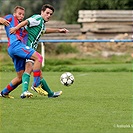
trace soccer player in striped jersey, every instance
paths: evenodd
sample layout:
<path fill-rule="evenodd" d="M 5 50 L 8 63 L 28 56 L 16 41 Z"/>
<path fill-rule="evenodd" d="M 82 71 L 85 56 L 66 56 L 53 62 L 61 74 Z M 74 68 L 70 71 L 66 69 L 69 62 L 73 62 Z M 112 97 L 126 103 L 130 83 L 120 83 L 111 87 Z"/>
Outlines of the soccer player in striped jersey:
<path fill-rule="evenodd" d="M 30 47 L 26 45 L 27 43 L 27 32 L 24 28 L 20 28 L 15 34 L 10 34 L 10 28 L 17 26 L 23 19 L 24 18 L 25 10 L 24 8 L 20 6 L 16 6 L 14 9 L 14 11 L 13 15 L 11 14 L 7 15 L 3 18 L 0 18 L 0 23 L 4 24 L 5 26 L 6 33 L 8 38 L 8 53 L 10 57 L 11 57 L 15 67 L 15 69 L 17 73 L 17 77 L 16 77 L 0 92 L 0 96 L 2 97 L 9 98 L 14 98 L 8 94 L 15 89 L 18 85 L 22 83 L 22 77 L 24 73 L 25 67 L 25 61 L 26 59 L 30 59 L 34 60 L 33 72 L 34 74 L 34 88 L 38 88 L 38 87 L 40 84 L 40 75 L 41 73 L 40 68 L 41 70 L 42 57 L 40 54 Z M 25 90 L 24 97 L 32 97 L 33 95 L 33 94 Z M 43 89 L 42 91 L 44 91 Z"/>
<path fill-rule="evenodd" d="M 38 42 L 40 38 L 40 36 L 44 33 L 67 33 L 68 31 L 67 29 L 63 28 L 58 29 L 48 28 L 45 27 L 45 22 L 48 22 L 51 17 L 52 16 L 54 12 L 54 8 L 50 5 L 49 4 L 45 4 L 44 6 L 43 4 L 41 11 L 41 15 L 34 15 L 22 22 L 20 24 L 13 28 L 11 28 L 10 33 L 14 33 L 20 28 L 25 26 L 25 28 L 28 33 L 28 41 L 27 45 L 35 49 L 36 50 L 38 46 Z M 22 96 L 24 92 L 27 91 L 31 73 L 32 71 L 32 61 L 28 60 L 26 64 L 27 67 L 26 67 L 24 75 L 23 80 L 24 81 L 28 84 L 22 83 L 23 85 L 23 91 Z M 43 89 L 48 92 L 48 97 L 50 98 L 54 98 L 60 96 L 62 93 L 62 91 L 54 92 L 51 90 L 47 84 L 45 79 L 44 79 L 41 74 L 41 79 L 42 89 Z M 34 84 L 33 85 L 34 87 Z"/>

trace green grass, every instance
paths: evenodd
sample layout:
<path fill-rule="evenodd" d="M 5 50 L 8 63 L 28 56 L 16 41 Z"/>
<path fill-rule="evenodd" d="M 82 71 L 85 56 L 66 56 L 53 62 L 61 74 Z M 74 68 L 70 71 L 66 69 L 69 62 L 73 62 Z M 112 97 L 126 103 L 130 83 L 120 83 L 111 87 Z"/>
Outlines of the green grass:
<path fill-rule="evenodd" d="M 87 58 L 82 60 L 80 59 L 73 59 L 67 60 L 69 59 L 62 60 L 56 59 L 52 60 L 50 59 L 46 60 L 45 65 L 42 69 L 43 71 L 52 72 L 62 72 L 66 71 L 81 72 L 132 72 L 132 67 L 131 62 L 125 62 L 119 61 L 121 62 L 113 61 L 114 62 L 110 61 L 110 63 L 107 58 L 104 62 L 103 60 L 98 61 L 98 60 L 93 62 L 92 63 L 92 59 L 87 59 Z M 0 72 L 5 72 L 15 71 L 13 64 L 10 59 L 10 61 L 0 62 Z"/>
<path fill-rule="evenodd" d="M 33 91 L 34 97 L 30 99 L 20 99 L 21 89 L 21 84 L 17 89 L 11 93 L 16 99 L 0 99 L 0 133 L 55 133 L 133 133 L 132 113 L 133 115 L 132 91 L 132 76 L 131 72 L 72 72 L 75 77 L 75 81 L 73 85 L 69 87 L 65 87 L 60 83 L 59 79 L 62 72 L 44 72 L 43 74 L 50 87 L 55 91 L 62 90 L 63 94 L 58 98 L 54 99 L 50 99 L 46 97 L 40 96 Z M 0 78 L 0 89 L 4 88 L 16 74 L 13 72 L 2 72 Z"/>

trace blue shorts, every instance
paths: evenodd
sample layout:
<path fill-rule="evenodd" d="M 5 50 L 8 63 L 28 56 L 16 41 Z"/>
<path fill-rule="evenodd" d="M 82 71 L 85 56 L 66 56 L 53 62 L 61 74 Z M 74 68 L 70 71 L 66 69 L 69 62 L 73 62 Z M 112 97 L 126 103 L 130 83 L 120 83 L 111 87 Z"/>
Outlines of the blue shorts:
<path fill-rule="evenodd" d="M 13 43 L 8 47 L 8 53 L 12 59 L 13 61 L 16 72 L 19 72 L 21 70 L 25 70 L 25 63 L 26 59 L 30 59 L 32 55 L 35 51 L 35 50 L 31 48 L 28 46 L 27 46 L 20 41 L 17 41 Z"/>

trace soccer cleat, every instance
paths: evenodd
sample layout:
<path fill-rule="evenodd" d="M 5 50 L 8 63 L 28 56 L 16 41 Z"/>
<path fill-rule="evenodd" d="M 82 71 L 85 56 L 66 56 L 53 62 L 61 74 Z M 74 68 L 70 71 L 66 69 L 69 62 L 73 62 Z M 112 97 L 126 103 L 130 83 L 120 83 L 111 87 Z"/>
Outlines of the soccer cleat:
<path fill-rule="evenodd" d="M 22 93 L 20 97 L 23 99 L 27 97 L 28 98 L 34 97 L 33 96 L 33 94 L 28 91 L 26 91 Z"/>
<path fill-rule="evenodd" d="M 15 97 L 8 95 L 10 94 L 5 95 L 0 93 L 0 97 L 7 98 L 15 99 L 13 98 Z"/>
<path fill-rule="evenodd" d="M 33 87 L 34 86 L 31 86 L 31 90 L 34 91 L 35 91 Z"/>
<path fill-rule="evenodd" d="M 62 91 L 57 91 L 59 92 L 54 92 L 53 96 L 48 96 L 48 98 L 55 98 L 61 95 L 62 93 Z"/>
<path fill-rule="evenodd" d="M 35 91 L 39 94 L 42 95 L 47 96 L 49 94 L 44 90 L 42 88 L 40 84 L 38 87 L 37 87 L 32 86 L 31 89 Z"/>

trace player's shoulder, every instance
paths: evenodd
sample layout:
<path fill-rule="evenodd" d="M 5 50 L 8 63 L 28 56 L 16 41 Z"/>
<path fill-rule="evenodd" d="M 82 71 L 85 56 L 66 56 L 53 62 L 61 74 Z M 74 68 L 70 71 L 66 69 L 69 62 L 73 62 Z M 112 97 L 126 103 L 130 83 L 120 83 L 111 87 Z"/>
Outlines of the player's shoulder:
<path fill-rule="evenodd" d="M 32 18 L 41 18 L 41 15 L 39 14 L 36 14 L 32 15 Z"/>
<path fill-rule="evenodd" d="M 14 17 L 12 14 L 7 14 L 9 15 L 4 16 L 4 19 L 6 19 L 11 22 Z"/>
<path fill-rule="evenodd" d="M 5 18 L 9 18 L 14 17 L 13 14 L 7 14 L 7 15 L 3 17 Z"/>
<path fill-rule="evenodd" d="M 37 20 L 41 20 L 42 18 L 42 16 L 38 14 L 36 14 L 31 17 Z"/>

